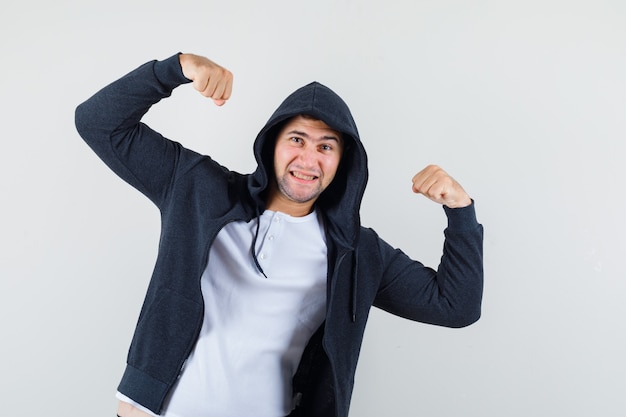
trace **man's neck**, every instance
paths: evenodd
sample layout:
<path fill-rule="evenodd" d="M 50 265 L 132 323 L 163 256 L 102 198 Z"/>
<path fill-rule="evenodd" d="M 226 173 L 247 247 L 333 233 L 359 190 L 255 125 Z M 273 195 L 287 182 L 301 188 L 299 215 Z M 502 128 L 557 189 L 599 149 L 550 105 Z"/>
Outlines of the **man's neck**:
<path fill-rule="evenodd" d="M 313 204 L 305 204 L 292 202 L 292 204 L 282 202 L 275 200 L 268 202 L 266 209 L 271 211 L 280 212 L 287 214 L 293 217 L 301 217 L 305 216 L 309 214 L 313 211 Z"/>
<path fill-rule="evenodd" d="M 302 217 L 312 213 L 315 200 L 302 203 L 297 202 L 289 199 L 278 191 L 275 186 L 270 186 L 270 187 L 266 204 L 266 209 L 272 211 L 285 213 L 293 217 Z"/>

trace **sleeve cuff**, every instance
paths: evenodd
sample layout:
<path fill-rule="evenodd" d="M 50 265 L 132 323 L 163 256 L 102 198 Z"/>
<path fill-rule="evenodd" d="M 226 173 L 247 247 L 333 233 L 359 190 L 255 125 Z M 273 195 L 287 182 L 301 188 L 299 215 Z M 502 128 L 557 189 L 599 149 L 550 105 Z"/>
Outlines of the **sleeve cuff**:
<path fill-rule="evenodd" d="M 178 53 L 164 60 L 154 62 L 154 73 L 157 78 L 163 85 L 173 89 L 182 84 L 190 83 L 191 81 L 184 76 L 180 64 L 179 57 L 180 53 Z"/>
<path fill-rule="evenodd" d="M 448 220 L 448 228 L 456 230 L 471 229 L 475 228 L 479 224 L 476 217 L 475 206 L 474 199 L 469 206 L 459 208 L 450 208 L 444 205 L 443 207 Z"/>

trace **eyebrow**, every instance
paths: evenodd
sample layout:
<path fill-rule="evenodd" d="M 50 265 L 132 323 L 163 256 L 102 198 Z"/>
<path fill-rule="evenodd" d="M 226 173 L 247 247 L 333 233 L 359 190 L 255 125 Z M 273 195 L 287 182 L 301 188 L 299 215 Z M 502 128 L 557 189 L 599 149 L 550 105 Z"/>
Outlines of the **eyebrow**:
<path fill-rule="evenodd" d="M 293 134 L 307 138 L 311 137 L 305 132 L 300 131 L 296 130 L 292 130 L 288 132 L 287 131 L 287 135 L 291 135 Z M 341 143 L 338 137 L 334 135 L 326 135 L 321 137 L 324 140 L 333 140 L 337 142 L 337 143 Z"/>

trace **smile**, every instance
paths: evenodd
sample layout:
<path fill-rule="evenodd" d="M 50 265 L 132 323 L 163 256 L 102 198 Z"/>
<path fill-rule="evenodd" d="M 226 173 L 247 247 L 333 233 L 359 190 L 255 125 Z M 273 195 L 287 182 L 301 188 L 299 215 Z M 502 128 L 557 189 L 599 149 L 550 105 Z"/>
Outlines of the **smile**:
<path fill-rule="evenodd" d="M 312 181 L 317 179 L 319 177 L 311 175 L 306 175 L 300 172 L 296 171 L 290 171 L 291 175 L 296 178 L 299 179 L 307 181 Z"/>

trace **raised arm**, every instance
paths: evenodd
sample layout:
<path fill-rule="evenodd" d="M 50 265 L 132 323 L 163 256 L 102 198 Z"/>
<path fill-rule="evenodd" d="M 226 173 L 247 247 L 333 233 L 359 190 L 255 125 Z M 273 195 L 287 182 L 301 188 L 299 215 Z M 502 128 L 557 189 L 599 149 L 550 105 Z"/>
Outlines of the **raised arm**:
<path fill-rule="evenodd" d="M 202 86 L 202 76 L 206 79 L 202 92 L 214 98 L 220 106 L 230 95 L 232 87 L 232 74 L 212 62 L 208 71 L 207 59 L 191 55 L 177 54 L 165 60 L 148 62 L 102 89 L 86 101 L 77 107 L 75 117 L 78 132 L 88 144 L 109 167 L 123 179 L 143 193 L 159 206 L 164 199 L 177 171 L 182 167 L 192 165 L 200 156 L 183 148 L 180 144 L 166 139 L 140 121 L 150 107 L 162 99 L 170 96 L 175 87 L 193 81 L 196 87 Z M 193 65 L 185 58 L 194 56 Z M 187 62 L 183 70 L 181 61 Z M 203 65 L 198 64 L 199 60 L 205 62 Z"/>
<path fill-rule="evenodd" d="M 473 323 L 480 318 L 483 286 L 483 228 L 477 221 L 473 202 L 460 184 L 439 167 L 432 165 L 417 173 L 413 180 L 413 191 L 422 194 L 443 206 L 448 219 L 448 226 L 444 232 L 445 238 L 442 258 L 437 270 L 429 268 L 418 262 L 411 259 L 401 251 L 393 248 L 384 242 L 380 241 L 380 251 L 383 263 L 386 267 L 383 279 L 375 301 L 375 305 L 394 314 L 418 321 L 450 327 L 462 327 Z"/>

